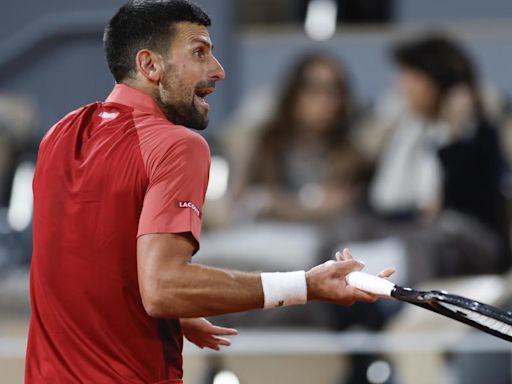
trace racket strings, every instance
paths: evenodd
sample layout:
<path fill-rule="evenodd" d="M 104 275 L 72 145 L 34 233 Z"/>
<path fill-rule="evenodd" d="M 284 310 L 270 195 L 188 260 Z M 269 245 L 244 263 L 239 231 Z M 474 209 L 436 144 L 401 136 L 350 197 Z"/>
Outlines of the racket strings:
<path fill-rule="evenodd" d="M 467 319 L 493 330 L 512 337 L 512 326 L 496 319 L 468 309 L 451 304 L 442 302 L 437 303 L 455 313 L 463 314 Z"/>

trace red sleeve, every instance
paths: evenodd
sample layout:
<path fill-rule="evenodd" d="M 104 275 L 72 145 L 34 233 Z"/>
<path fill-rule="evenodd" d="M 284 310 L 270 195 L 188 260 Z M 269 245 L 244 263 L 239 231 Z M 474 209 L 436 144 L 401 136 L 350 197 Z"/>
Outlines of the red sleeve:
<path fill-rule="evenodd" d="M 210 161 L 210 152 L 207 144 L 201 136 L 194 134 L 180 138 L 174 142 L 148 171 L 149 184 L 145 196 L 138 229 L 138 236 L 151 233 L 191 233 L 199 245 L 201 230 L 202 209 L 208 184 Z"/>

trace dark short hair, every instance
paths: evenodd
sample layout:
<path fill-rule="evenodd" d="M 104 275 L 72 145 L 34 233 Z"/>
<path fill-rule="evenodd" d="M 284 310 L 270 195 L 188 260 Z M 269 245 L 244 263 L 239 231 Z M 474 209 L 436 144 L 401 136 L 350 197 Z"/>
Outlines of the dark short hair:
<path fill-rule="evenodd" d="M 442 96 L 455 86 L 459 84 L 469 86 L 473 91 L 476 87 L 476 75 L 472 60 L 461 45 L 445 35 L 438 33 L 431 33 L 413 40 L 396 44 L 392 49 L 392 55 L 395 60 L 400 66 L 420 71 L 425 74 L 436 83 Z"/>
<path fill-rule="evenodd" d="M 172 37 L 175 23 L 188 22 L 208 27 L 211 23 L 209 16 L 197 5 L 187 0 L 132 0 L 123 5 L 113 17 L 105 28 L 104 37 L 104 47 L 108 65 L 116 81 L 120 82 L 135 71 L 135 56 L 138 51 L 145 48 L 164 53 Z"/>

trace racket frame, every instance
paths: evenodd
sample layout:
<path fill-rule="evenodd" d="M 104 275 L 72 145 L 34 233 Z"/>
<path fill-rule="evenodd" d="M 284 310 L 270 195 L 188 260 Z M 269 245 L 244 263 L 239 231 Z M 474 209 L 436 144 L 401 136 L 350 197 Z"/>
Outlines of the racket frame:
<path fill-rule="evenodd" d="M 391 293 L 392 297 L 440 314 L 471 326 L 502 339 L 512 342 L 512 336 L 500 332 L 470 319 L 462 311 L 457 313 L 443 306 L 441 303 L 449 304 L 461 308 L 478 313 L 482 315 L 499 321 L 508 325 L 512 326 L 512 313 L 503 311 L 489 305 L 457 295 L 452 294 L 442 291 L 420 291 L 395 285 Z"/>

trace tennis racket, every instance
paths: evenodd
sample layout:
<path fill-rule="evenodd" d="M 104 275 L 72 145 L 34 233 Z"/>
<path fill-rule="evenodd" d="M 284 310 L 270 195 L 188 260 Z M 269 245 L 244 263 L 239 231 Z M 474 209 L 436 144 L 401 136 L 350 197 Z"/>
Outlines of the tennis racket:
<path fill-rule="evenodd" d="M 389 296 L 405 302 L 410 303 L 453 319 L 505 340 L 512 342 L 512 312 L 506 312 L 490 305 L 484 304 L 474 300 L 442 291 L 420 291 L 399 286 L 385 279 L 359 271 L 349 273 L 346 277 L 346 280 L 349 285 L 361 290 L 384 297 Z"/>

